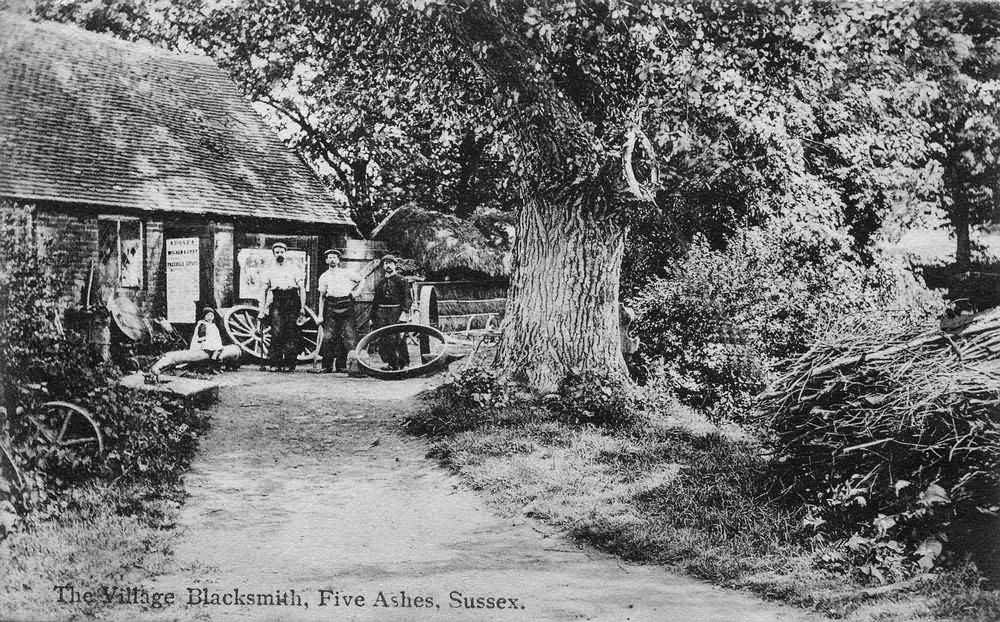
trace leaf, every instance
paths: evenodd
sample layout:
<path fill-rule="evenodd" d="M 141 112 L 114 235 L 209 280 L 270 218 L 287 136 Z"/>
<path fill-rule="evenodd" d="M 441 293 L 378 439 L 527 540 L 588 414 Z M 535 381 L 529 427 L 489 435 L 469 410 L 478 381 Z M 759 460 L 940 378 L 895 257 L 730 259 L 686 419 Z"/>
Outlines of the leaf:
<path fill-rule="evenodd" d="M 918 497 L 918 503 L 926 507 L 930 507 L 935 505 L 948 503 L 951 501 L 945 489 L 936 484 L 932 484 Z"/>
<path fill-rule="evenodd" d="M 935 538 L 927 538 L 919 545 L 914 554 L 917 555 L 929 555 L 936 556 L 940 555 L 943 549 L 943 544 Z"/>
<path fill-rule="evenodd" d="M 923 569 L 929 569 L 933 567 L 936 560 L 942 552 L 943 546 L 941 542 L 934 538 L 927 538 L 918 547 L 914 554 L 920 556 L 920 558 L 917 563 Z"/>
<path fill-rule="evenodd" d="M 860 535 L 855 533 L 848 539 L 845 545 L 849 550 L 858 550 L 869 544 L 870 544 L 871 540 Z"/>
<path fill-rule="evenodd" d="M 896 525 L 897 523 L 894 517 L 882 515 L 880 514 L 877 518 L 873 520 L 873 523 L 880 537 L 886 535 L 887 531 Z"/>

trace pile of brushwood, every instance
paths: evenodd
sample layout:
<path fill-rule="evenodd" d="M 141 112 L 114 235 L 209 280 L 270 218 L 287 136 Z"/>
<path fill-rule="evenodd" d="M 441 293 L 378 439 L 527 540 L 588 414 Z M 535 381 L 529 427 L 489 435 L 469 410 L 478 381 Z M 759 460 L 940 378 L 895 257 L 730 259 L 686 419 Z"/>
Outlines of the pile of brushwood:
<path fill-rule="evenodd" d="M 899 580 L 970 553 L 985 572 L 996 577 L 1000 501 L 1000 310 L 972 316 L 962 327 L 900 330 L 892 336 L 875 327 L 842 334 L 800 356 L 761 401 L 763 420 L 775 440 L 772 478 L 783 497 L 806 506 L 805 523 L 816 529 L 815 539 L 825 546 L 821 561 L 833 569 L 852 570 L 874 583 Z"/>

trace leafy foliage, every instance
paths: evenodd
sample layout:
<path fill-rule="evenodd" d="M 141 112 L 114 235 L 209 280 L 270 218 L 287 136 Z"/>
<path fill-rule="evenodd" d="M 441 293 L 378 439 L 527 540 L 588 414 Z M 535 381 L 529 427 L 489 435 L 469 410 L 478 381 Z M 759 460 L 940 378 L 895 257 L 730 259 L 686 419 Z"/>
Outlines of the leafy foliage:
<path fill-rule="evenodd" d="M 612 429 L 631 428 L 644 421 L 645 408 L 640 392 L 628 382 L 617 377 L 586 372 L 569 374 L 561 384 L 557 394 L 546 396 L 543 401 L 559 420 L 578 425 L 593 425 L 598 427 Z"/>
<path fill-rule="evenodd" d="M 206 427 L 207 419 L 180 401 L 116 386 L 117 370 L 103 362 L 81 334 L 62 328 L 60 303 L 52 267 L 61 257 L 37 252 L 33 243 L 29 213 L 4 203 L 0 231 L 0 379 L 4 401 L 0 411 L 0 441 L 13 460 L 24 481 L 6 480 L 8 473 L 0 473 L 0 504 L 6 518 L 31 511 L 38 513 L 59 512 L 61 490 L 99 477 L 123 482 L 141 481 L 153 487 L 169 486 L 176 482 L 192 457 L 198 433 Z M 62 420 L 54 419 L 43 403 L 55 399 L 79 404 L 94 416 L 105 442 L 105 455 L 75 450 L 74 446 L 56 448 L 39 432 L 38 423 L 58 430 Z M 5 524 L 2 531 L 9 531 L 13 524 Z"/>
<path fill-rule="evenodd" d="M 685 257 L 662 278 L 654 280 L 629 302 L 638 314 L 634 327 L 642 343 L 642 353 L 651 368 L 658 368 L 685 402 L 702 407 L 710 407 L 736 419 L 751 407 L 751 397 L 762 389 L 771 370 L 784 358 L 802 352 L 826 331 L 854 322 L 871 325 L 883 318 L 926 318 L 942 309 L 940 297 L 925 289 L 904 266 L 887 258 L 868 268 L 850 252 L 846 239 L 829 238 L 796 221 L 776 220 L 768 228 L 754 229 L 736 235 L 725 250 L 713 250 L 707 240 L 696 237 Z"/>
<path fill-rule="evenodd" d="M 929 102 L 927 115 L 932 129 L 930 137 L 936 147 L 934 159 L 942 169 L 940 199 L 946 221 L 953 228 L 957 241 L 956 261 L 963 266 L 971 260 L 970 230 L 988 223 L 1000 205 L 1000 187 L 995 180 L 1000 179 L 1000 132 L 995 121 L 1000 90 L 1000 8 L 990 3 L 936 4 L 923 12 L 915 25 L 917 38 L 908 56 L 909 63 L 937 84 L 937 97 Z"/>
<path fill-rule="evenodd" d="M 367 234 L 393 209 L 410 203 L 468 218 L 478 208 L 510 209 L 515 200 L 502 147 L 505 138 L 497 135 L 499 120 L 481 105 L 490 96 L 454 44 L 433 21 L 402 6 L 379 7 L 379 2 L 291 3 L 257 0 L 230 5 L 189 0 L 185 2 L 72 2 L 44 0 L 35 10 L 40 16 L 69 21 L 129 39 L 146 39 L 167 47 L 203 51 L 216 58 L 290 144 L 307 156 L 318 172 L 343 194 L 361 230 Z"/>
<path fill-rule="evenodd" d="M 404 427 L 409 433 L 439 437 L 492 426 L 517 426 L 527 422 L 549 419 L 554 415 L 557 420 L 576 425 L 590 425 L 608 429 L 631 428 L 644 420 L 645 408 L 640 394 L 635 387 L 618 378 L 588 374 L 570 374 L 557 391 L 536 401 L 516 393 L 513 387 L 500 381 L 495 371 L 482 367 L 470 367 L 459 372 L 425 395 L 422 407 L 407 418 Z"/>
<path fill-rule="evenodd" d="M 728 2 L 721 0 L 675 4 L 645 1 L 474 3 L 349 1 L 334 5 L 261 1 L 231 5 L 190 0 L 173 6 L 160 2 L 42 2 L 39 13 L 179 48 L 205 50 L 225 66 L 277 125 L 349 198 L 365 231 L 381 209 L 409 201 L 466 216 L 477 206 L 503 208 L 537 202 L 598 215 L 609 225 L 625 216 L 646 227 L 629 256 L 626 288 L 632 293 L 680 257 L 695 234 L 704 234 L 712 249 L 722 249 L 736 233 L 785 218 L 830 240 L 862 266 L 877 263 L 876 242 L 896 237 L 904 227 L 936 218 L 951 204 L 954 222 L 981 219 L 992 195 L 987 183 L 995 166 L 995 129 L 987 122 L 995 94 L 997 10 L 986 6 L 931 3 Z M 647 186 L 644 202 L 622 189 L 623 146 L 640 130 L 652 141 L 631 163 Z"/>
<path fill-rule="evenodd" d="M 477 428 L 497 420 L 512 403 L 512 399 L 509 388 L 500 383 L 494 372 L 482 367 L 470 367 L 459 372 L 424 396 L 424 406 L 406 419 L 404 426 L 408 432 L 420 435 L 441 436 Z"/>

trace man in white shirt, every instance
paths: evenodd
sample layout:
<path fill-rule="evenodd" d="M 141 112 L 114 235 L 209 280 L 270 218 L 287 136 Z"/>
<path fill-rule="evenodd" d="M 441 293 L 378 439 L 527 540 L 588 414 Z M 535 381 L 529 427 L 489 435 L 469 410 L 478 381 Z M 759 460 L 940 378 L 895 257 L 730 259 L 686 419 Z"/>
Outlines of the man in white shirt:
<path fill-rule="evenodd" d="M 319 279 L 319 322 L 323 328 L 323 339 L 320 354 L 322 358 L 322 373 L 334 372 L 334 362 L 339 373 L 347 371 L 348 353 L 353 350 L 357 342 L 353 300 L 352 293 L 362 277 L 340 264 L 341 252 L 335 249 L 329 249 L 323 252 L 325 260 L 329 268 Z"/>
<path fill-rule="evenodd" d="M 271 246 L 275 261 L 264 273 L 264 290 L 261 301 L 259 313 L 259 319 L 269 318 L 271 332 L 268 358 L 273 371 L 294 371 L 300 349 L 300 335 L 296 321 L 300 315 L 305 315 L 305 279 L 298 267 L 286 259 L 287 246 L 283 243 L 279 242 Z M 267 306 L 270 293 L 270 307 Z"/>

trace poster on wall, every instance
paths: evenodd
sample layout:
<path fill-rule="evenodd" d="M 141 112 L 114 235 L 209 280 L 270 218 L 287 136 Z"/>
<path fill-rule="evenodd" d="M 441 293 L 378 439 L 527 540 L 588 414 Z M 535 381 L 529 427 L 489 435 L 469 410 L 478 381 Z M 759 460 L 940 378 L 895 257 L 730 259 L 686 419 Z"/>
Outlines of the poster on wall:
<path fill-rule="evenodd" d="M 121 219 L 117 221 L 118 229 L 119 257 L 119 285 L 123 287 L 133 287 L 137 288 L 142 286 L 143 264 L 142 238 L 141 231 L 141 221 L 129 219 Z"/>
<path fill-rule="evenodd" d="M 239 269 L 239 299 L 259 299 L 263 293 L 263 275 L 266 268 L 274 262 L 273 252 L 267 248 L 245 248 L 238 251 L 237 258 Z M 298 266 L 306 281 L 306 289 L 309 290 L 309 270 L 310 266 L 309 257 L 306 251 L 288 249 L 285 254 L 286 260 Z"/>
<path fill-rule="evenodd" d="M 166 269 L 167 321 L 179 323 L 195 323 L 195 303 L 200 296 L 199 261 L 199 237 L 166 239 Z"/>

